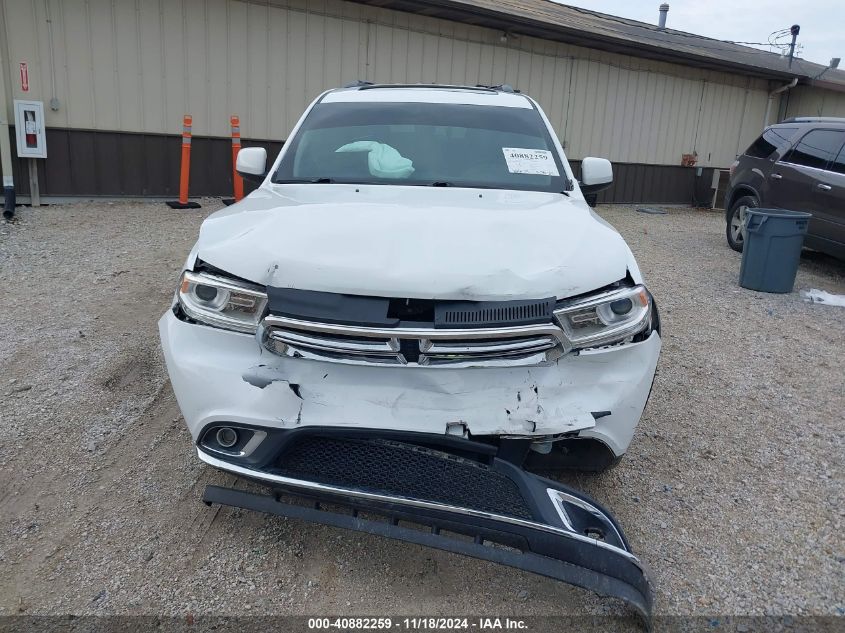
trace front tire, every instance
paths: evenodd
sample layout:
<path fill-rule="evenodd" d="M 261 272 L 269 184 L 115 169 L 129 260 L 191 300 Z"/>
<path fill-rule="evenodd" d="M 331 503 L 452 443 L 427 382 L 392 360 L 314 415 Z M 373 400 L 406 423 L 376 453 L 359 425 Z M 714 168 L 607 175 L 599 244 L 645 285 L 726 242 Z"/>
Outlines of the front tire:
<path fill-rule="evenodd" d="M 759 204 L 758 200 L 753 196 L 742 196 L 735 201 L 727 215 L 726 234 L 728 244 L 734 250 L 738 252 L 742 252 L 745 239 L 744 231 L 745 213 L 748 208 L 757 208 Z"/>

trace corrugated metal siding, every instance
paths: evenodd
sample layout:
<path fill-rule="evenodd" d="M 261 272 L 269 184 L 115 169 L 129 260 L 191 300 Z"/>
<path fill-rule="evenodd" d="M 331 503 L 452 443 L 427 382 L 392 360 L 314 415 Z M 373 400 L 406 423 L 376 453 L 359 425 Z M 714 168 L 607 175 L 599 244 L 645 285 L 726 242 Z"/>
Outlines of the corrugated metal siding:
<path fill-rule="evenodd" d="M 383 82 L 510 83 L 539 99 L 573 159 L 598 154 L 619 162 L 678 165 L 684 153 L 698 152 L 700 165 L 724 166 L 760 132 L 769 86 L 764 81 L 598 51 L 530 37 L 510 37 L 504 42 L 499 31 L 336 0 L 272 0 L 268 3 L 233 0 L 2 0 L 8 52 L 9 98 L 34 98 L 48 103 L 53 95 L 50 67 L 55 68 L 55 95 L 62 105 L 56 113 L 47 109 L 48 127 L 177 135 L 184 112 L 193 113 L 195 136 L 228 136 L 230 113 L 240 114 L 244 136 L 283 140 L 308 102 L 323 90 L 358 78 Z M 19 60 L 29 62 L 32 90 L 23 96 L 17 78 Z M 47 15 L 49 9 L 52 27 L 52 65 Z"/>
<path fill-rule="evenodd" d="M 152 134 L 49 128 L 47 132 L 49 159 L 36 161 L 40 193 L 46 196 L 171 196 L 175 198 L 178 194 L 181 138 L 175 136 Z M 190 196 L 232 196 L 231 141 L 226 138 L 194 138 L 190 174 Z M 18 195 L 30 195 L 26 159 L 16 158 L 13 163 L 13 171 Z M 282 143 L 243 139 L 243 147 L 264 146 L 270 160 L 276 159 Z M 255 187 L 248 181 L 244 181 L 246 192 Z M 14 129 L 10 129 L 10 138 L 14 146 Z"/>
<path fill-rule="evenodd" d="M 786 117 L 801 116 L 824 116 L 845 117 L 845 94 L 808 86 L 798 86 L 789 92 Z"/>

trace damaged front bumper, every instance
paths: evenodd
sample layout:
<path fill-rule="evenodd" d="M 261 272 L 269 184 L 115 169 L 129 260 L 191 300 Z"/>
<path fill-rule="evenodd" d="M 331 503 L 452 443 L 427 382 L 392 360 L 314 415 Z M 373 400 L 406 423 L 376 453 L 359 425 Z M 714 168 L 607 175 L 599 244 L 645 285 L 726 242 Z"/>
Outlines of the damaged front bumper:
<path fill-rule="evenodd" d="M 199 444 L 197 453 L 204 462 L 233 474 L 250 479 L 273 488 L 273 496 L 209 485 L 204 494 L 204 502 L 238 507 L 398 539 L 519 568 L 625 601 L 649 624 L 652 606 L 651 584 L 643 563 L 634 555 L 618 524 L 604 508 L 584 495 L 557 482 L 532 475 L 510 461 L 508 441 L 499 446 L 441 435 L 333 428 L 272 431 L 262 444 L 266 449 L 248 456 L 228 455 Z"/>
<path fill-rule="evenodd" d="M 471 436 L 522 436 L 540 439 L 567 435 L 599 441 L 617 457 L 625 453 L 648 398 L 662 342 L 656 330 L 646 340 L 613 347 L 571 353 L 542 366 L 444 368 L 430 367 L 357 366 L 302 358 L 290 358 L 271 353 L 254 336 L 181 321 L 169 310 L 158 324 L 168 372 L 184 418 L 195 440 L 209 423 L 223 421 L 246 423 L 271 429 L 291 429 L 307 426 L 339 426 L 441 434 L 456 431 Z"/>

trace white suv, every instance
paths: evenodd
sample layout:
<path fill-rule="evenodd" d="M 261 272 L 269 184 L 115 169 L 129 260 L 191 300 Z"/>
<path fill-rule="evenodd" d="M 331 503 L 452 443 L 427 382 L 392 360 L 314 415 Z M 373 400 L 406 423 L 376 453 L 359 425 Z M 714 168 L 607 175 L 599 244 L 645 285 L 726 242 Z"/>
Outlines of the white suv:
<path fill-rule="evenodd" d="M 159 323 L 169 375 L 201 460 L 220 468 L 285 490 L 372 506 L 426 508 L 423 522 L 432 520 L 430 504 L 491 516 L 512 526 L 515 518 L 575 533 L 631 556 L 616 523 L 595 504 L 578 493 L 524 472 L 568 468 L 602 470 L 624 455 L 649 396 L 661 345 L 657 312 L 632 253 L 620 235 L 592 211 L 583 197 L 611 184 L 611 163 L 594 157 L 582 160 L 580 186 L 544 113 L 534 100 L 507 87 L 399 86 L 360 84 L 324 93 L 309 106 L 269 170 L 263 148 L 241 149 L 237 171 L 261 185 L 241 202 L 208 217 L 187 260 L 175 301 Z M 245 500 L 211 494 L 206 500 L 283 513 Z"/>

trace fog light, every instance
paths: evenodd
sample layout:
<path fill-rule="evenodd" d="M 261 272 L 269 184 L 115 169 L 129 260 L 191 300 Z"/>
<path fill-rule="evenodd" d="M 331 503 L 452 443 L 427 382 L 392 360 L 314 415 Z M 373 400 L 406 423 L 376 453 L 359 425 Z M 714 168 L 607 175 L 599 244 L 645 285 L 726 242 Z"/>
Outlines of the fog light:
<path fill-rule="evenodd" d="M 219 445 L 224 448 L 232 448 L 238 442 L 238 434 L 234 429 L 227 427 L 220 427 L 216 433 L 216 440 Z"/>

